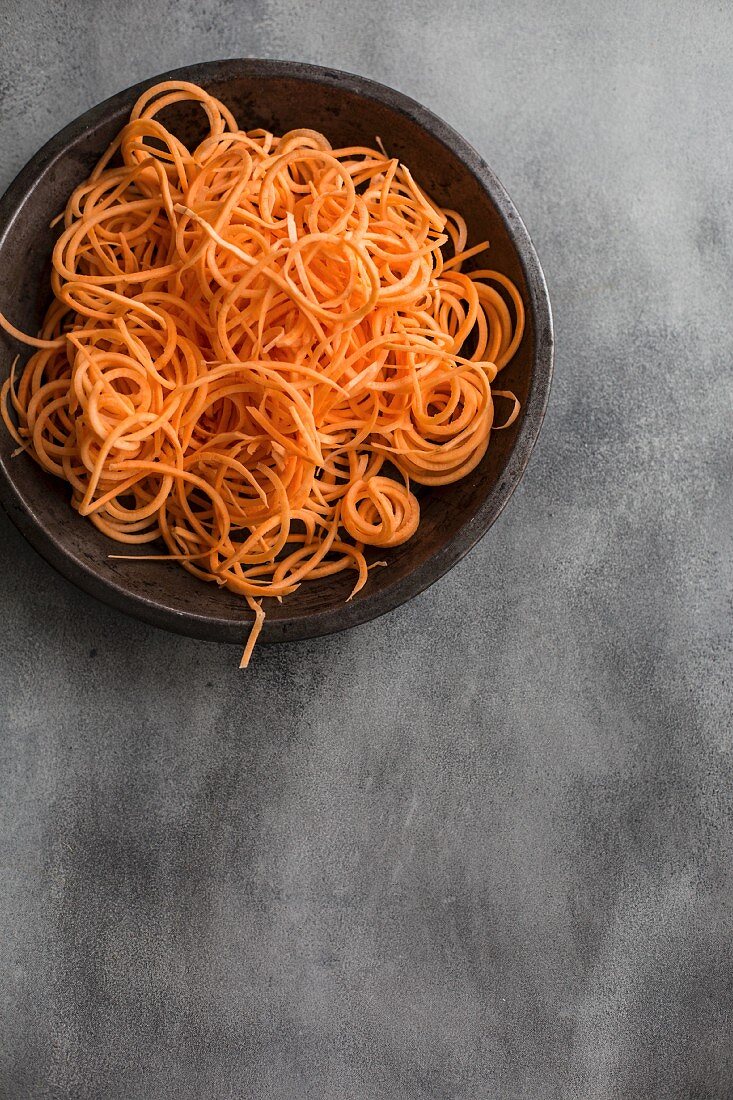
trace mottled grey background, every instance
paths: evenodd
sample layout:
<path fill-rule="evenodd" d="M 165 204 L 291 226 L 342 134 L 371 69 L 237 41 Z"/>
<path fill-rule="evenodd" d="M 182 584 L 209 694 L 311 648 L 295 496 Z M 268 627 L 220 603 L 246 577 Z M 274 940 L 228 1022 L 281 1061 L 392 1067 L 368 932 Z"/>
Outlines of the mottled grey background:
<path fill-rule="evenodd" d="M 721 1098 L 733 1096 L 733 781 L 731 765 L 731 478 L 733 9 L 728 3 L 492 3 L 305 0 L 0 3 L 0 183 L 4 186 L 39 145 L 78 113 L 129 83 L 185 62 L 245 54 L 306 59 L 370 75 L 418 98 L 464 133 L 496 169 L 524 216 L 545 267 L 558 325 L 556 378 L 546 425 L 526 477 L 501 520 L 471 555 L 434 589 L 384 619 L 343 636 L 258 652 L 249 674 L 238 673 L 235 650 L 172 637 L 119 615 L 73 589 L 35 556 L 5 519 L 1 519 L 3 674 L 0 690 L 0 1096 L 68 1100 L 434 1098 Z"/>

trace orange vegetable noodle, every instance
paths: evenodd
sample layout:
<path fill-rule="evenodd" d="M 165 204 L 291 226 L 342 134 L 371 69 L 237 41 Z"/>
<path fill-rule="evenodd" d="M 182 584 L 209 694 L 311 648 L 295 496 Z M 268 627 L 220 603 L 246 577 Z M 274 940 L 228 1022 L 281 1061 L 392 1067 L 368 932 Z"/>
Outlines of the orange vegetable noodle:
<path fill-rule="evenodd" d="M 140 550 L 131 556 L 175 561 L 199 579 L 225 586 L 245 599 L 255 617 L 242 663 L 246 666 L 264 619 L 262 598 L 288 598 L 302 583 L 346 571 L 355 573 L 352 596 L 368 582 L 367 546 L 387 550 L 411 539 L 421 520 L 415 486 L 446 486 L 474 471 L 489 446 L 497 394 L 510 403 L 506 427 L 520 412 L 516 397 L 491 385 L 518 349 L 524 329 L 524 304 L 514 284 L 497 270 L 462 270 L 488 243 L 467 249 L 467 225 L 459 213 L 438 207 L 418 186 L 407 167 L 377 148 L 333 148 L 322 134 L 304 128 L 278 136 L 263 130 L 242 131 L 226 107 L 197 85 L 168 81 L 146 91 L 90 176 L 70 197 L 53 254 L 50 306 L 38 338 L 23 335 L 0 314 L 0 326 L 35 350 L 23 369 L 2 386 L 2 417 L 15 442 L 44 469 L 69 483 L 73 507 L 112 540 Z M 182 100 L 199 104 L 209 125 L 205 139 L 191 151 L 158 120 L 160 110 Z"/>

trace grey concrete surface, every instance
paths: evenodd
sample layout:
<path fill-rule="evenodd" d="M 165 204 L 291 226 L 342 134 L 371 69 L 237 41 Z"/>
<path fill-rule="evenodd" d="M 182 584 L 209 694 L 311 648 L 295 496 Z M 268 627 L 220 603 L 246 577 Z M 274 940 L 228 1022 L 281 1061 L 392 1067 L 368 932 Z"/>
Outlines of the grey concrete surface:
<path fill-rule="evenodd" d="M 733 783 L 731 763 L 731 480 L 733 8 L 713 2 L 607 4 L 262 0 L 0 3 L 0 182 L 2 186 L 46 138 L 92 103 L 137 80 L 183 62 L 242 54 L 298 58 L 369 74 L 420 99 L 466 134 L 499 173 L 528 224 L 546 269 L 557 323 L 557 376 L 543 435 L 524 482 L 496 527 L 464 562 L 432 590 L 381 621 L 338 637 L 259 652 L 250 673 L 240 674 L 232 649 L 182 640 L 131 621 L 83 596 L 44 565 L 3 518 L 1 522 L 3 643 L 0 726 L 0 1097 L 69 1100 L 483 1098 L 723 1098 L 733 1096 Z"/>

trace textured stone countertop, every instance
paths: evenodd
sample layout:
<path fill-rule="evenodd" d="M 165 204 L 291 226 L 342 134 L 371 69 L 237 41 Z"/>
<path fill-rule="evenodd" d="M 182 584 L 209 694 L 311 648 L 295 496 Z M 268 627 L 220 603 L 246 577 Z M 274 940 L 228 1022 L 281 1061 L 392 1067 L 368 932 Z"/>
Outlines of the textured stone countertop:
<path fill-rule="evenodd" d="M 185 62 L 246 54 L 303 59 L 370 75 L 419 99 L 463 133 L 497 171 L 525 219 L 545 268 L 556 319 L 556 376 L 545 427 L 525 478 L 500 520 L 475 550 L 433 589 L 380 621 L 332 638 L 260 651 L 246 676 L 233 649 L 170 636 L 103 607 L 54 574 L 1 517 L 3 655 L 0 688 L 0 1096 L 5 1100 L 230 1100 L 727 1098 L 733 1096 L 733 870 L 731 461 L 733 329 L 733 7 L 723 3 L 535 3 L 258 0 L 40 1 L 0 0 L 0 190 L 45 139 L 87 107 L 131 83 Z"/>

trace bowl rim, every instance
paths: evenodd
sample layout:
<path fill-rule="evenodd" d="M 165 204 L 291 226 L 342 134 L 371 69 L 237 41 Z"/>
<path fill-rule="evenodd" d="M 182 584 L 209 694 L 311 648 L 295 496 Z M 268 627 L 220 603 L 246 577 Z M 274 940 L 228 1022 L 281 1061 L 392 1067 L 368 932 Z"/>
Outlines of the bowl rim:
<path fill-rule="evenodd" d="M 243 76 L 266 79 L 276 77 L 330 85 L 372 101 L 407 117 L 448 149 L 478 181 L 503 221 L 524 273 L 535 332 L 535 348 L 531 386 L 515 443 L 502 474 L 468 523 L 464 524 L 447 544 L 404 577 L 357 601 L 299 618 L 266 619 L 259 641 L 264 644 L 323 636 L 373 620 L 413 598 L 442 577 L 472 549 L 500 515 L 524 473 L 544 419 L 554 367 L 554 333 L 552 313 L 546 282 L 534 245 L 519 214 L 498 177 L 468 141 L 433 112 L 405 94 L 368 78 L 336 69 L 295 61 L 252 58 L 233 58 L 181 66 L 123 89 L 80 115 L 52 137 L 28 160 L 0 199 L 0 248 L 6 239 L 36 181 L 83 136 L 87 129 L 136 99 L 144 90 L 164 80 L 183 80 L 200 84 Z M 44 524 L 16 486 L 4 459 L 0 454 L 0 504 L 31 546 L 65 578 L 106 604 L 153 625 L 204 640 L 241 644 L 252 614 L 243 606 L 242 622 L 181 610 L 132 591 L 113 579 L 100 576 L 91 565 L 63 544 Z"/>

